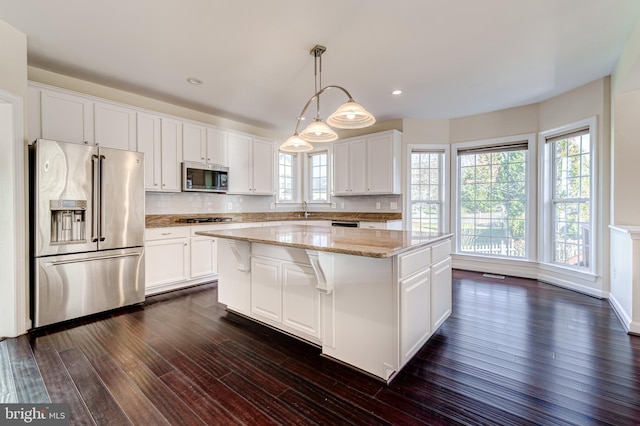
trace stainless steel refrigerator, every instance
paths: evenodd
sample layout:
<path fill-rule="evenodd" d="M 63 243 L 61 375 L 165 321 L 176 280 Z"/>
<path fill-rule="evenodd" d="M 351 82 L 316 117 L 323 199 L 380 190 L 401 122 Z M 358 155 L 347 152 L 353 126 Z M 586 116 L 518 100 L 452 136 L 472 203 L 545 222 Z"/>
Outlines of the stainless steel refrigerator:
<path fill-rule="evenodd" d="M 40 139 L 30 146 L 30 185 L 31 277 L 32 319 L 34 328 L 144 301 L 144 158 L 142 153 Z"/>

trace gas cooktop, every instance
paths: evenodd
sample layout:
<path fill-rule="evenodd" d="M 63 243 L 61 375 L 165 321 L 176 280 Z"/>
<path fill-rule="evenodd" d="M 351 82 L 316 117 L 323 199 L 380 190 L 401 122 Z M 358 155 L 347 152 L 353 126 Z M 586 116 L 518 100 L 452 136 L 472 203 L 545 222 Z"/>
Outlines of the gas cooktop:
<path fill-rule="evenodd" d="M 189 223 L 200 223 L 221 222 L 227 222 L 232 220 L 232 218 L 230 217 L 198 217 L 196 218 L 190 218 L 180 219 L 180 222 Z"/>

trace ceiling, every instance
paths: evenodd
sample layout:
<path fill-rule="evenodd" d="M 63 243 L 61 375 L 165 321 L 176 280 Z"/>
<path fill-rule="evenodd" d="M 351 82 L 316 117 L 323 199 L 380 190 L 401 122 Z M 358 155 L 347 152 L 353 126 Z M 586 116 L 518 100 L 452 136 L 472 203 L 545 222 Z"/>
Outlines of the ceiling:
<path fill-rule="evenodd" d="M 29 65 L 158 99 L 276 131 L 291 133 L 301 109 L 314 92 L 313 57 L 308 53 L 315 44 L 324 45 L 322 84 L 342 85 L 380 121 L 404 118 L 452 118 L 539 102 L 610 74 L 640 13 L 640 0 L 317 0 L 111 0 L 104 2 L 81 0 L 0 0 L 0 18 L 27 35 Z M 324 118 L 347 99 L 338 91 L 328 91 L 322 96 L 321 114 Z M 205 83 L 199 86 L 189 85 L 185 79 L 194 76 Z M 394 88 L 404 91 L 399 97 L 389 94 Z"/>

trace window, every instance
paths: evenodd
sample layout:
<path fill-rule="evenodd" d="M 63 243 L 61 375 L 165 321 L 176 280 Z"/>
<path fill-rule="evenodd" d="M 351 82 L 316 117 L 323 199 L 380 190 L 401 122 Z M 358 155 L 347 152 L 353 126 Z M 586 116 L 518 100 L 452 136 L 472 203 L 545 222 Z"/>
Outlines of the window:
<path fill-rule="evenodd" d="M 278 202 L 292 202 L 296 201 L 296 164 L 296 155 L 287 153 L 279 152 L 278 195 Z"/>
<path fill-rule="evenodd" d="M 592 154 L 590 133 L 588 128 L 566 134 L 546 138 L 547 150 L 551 172 L 550 182 L 551 186 L 551 246 L 550 261 L 554 263 L 572 267 L 589 269 L 591 262 L 591 237 L 590 232 L 592 225 Z"/>
<path fill-rule="evenodd" d="M 528 167 L 528 141 L 516 142 L 512 142 L 492 146 L 459 148 L 457 152 L 458 156 L 458 219 L 459 251 L 463 253 L 520 258 L 527 258 L 528 200 L 529 191 L 527 183 Z"/>
<path fill-rule="evenodd" d="M 425 232 L 441 232 L 445 228 L 443 223 L 444 217 L 443 207 L 444 189 L 443 169 L 444 157 L 444 151 L 432 151 L 413 149 L 410 155 L 410 202 L 411 230 Z"/>
<path fill-rule="evenodd" d="M 328 168 L 328 151 L 318 151 L 307 154 L 308 158 L 309 172 L 309 194 L 308 201 L 320 203 L 325 203 L 329 201 Z"/>

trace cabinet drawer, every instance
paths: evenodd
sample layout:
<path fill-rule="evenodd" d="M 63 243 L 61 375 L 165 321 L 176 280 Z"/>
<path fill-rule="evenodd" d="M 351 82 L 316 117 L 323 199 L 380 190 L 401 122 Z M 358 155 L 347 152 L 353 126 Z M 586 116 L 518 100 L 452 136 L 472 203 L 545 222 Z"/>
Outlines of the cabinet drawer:
<path fill-rule="evenodd" d="M 431 248 L 428 247 L 414 252 L 399 256 L 399 274 L 401 279 L 410 275 L 422 269 L 430 267 Z"/>
<path fill-rule="evenodd" d="M 432 256 L 431 263 L 435 263 L 450 256 L 451 250 L 451 242 L 452 241 L 448 240 L 435 245 L 432 248 Z"/>
<path fill-rule="evenodd" d="M 359 222 L 359 226 L 360 228 L 369 229 L 386 229 L 387 226 L 386 222 Z"/>
<path fill-rule="evenodd" d="M 184 227 L 174 227 L 152 228 L 145 229 L 145 241 L 161 240 L 165 239 L 182 238 L 186 238 L 190 236 L 190 227 L 186 226 Z"/>

